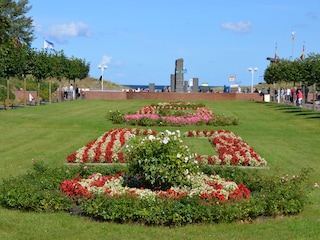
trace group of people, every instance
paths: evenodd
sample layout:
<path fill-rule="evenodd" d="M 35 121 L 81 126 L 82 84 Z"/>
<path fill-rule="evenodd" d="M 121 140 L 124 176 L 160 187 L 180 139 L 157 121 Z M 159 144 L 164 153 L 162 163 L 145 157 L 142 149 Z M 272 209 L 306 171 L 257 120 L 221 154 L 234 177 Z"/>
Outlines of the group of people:
<path fill-rule="evenodd" d="M 295 86 L 290 89 L 291 88 L 286 88 L 286 89 L 282 87 L 280 90 L 280 102 L 283 103 L 287 104 L 291 104 L 302 107 L 303 96 L 306 104 L 308 99 L 308 94 L 309 90 L 308 87 L 295 87 Z M 304 92 L 303 94 L 303 90 L 304 88 Z"/>
<path fill-rule="evenodd" d="M 63 99 L 66 100 L 71 100 L 80 98 L 81 95 L 83 95 L 83 90 L 78 88 L 77 85 L 75 90 L 74 92 L 74 88 L 73 84 L 70 84 L 69 88 L 66 84 L 63 87 Z"/>

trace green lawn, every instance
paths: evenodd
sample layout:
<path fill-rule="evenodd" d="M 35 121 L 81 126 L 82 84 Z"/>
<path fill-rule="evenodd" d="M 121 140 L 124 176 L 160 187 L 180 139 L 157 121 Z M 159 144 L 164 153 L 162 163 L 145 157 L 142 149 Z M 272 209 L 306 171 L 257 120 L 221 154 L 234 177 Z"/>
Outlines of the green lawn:
<path fill-rule="evenodd" d="M 280 239 L 319 239 L 320 233 L 320 188 L 313 191 L 310 195 L 311 202 L 300 215 L 288 217 L 268 218 L 260 218 L 251 223 L 216 224 L 204 225 L 191 225 L 178 228 L 156 227 L 148 227 L 135 224 L 120 224 L 97 222 L 86 218 L 63 213 L 50 214 L 14 211 L 0 208 L 0 239 L 131 239 Z M 119 110 L 123 112 L 132 112 L 157 101 L 144 101 L 132 100 L 122 101 L 100 100 L 82 100 L 4 111 L 0 111 L 0 180 L 25 173 L 32 168 L 32 160 L 43 160 L 52 166 L 59 166 L 65 163 L 66 156 L 102 134 L 111 128 L 128 127 L 133 126 L 114 125 L 106 119 L 107 112 L 111 110 Z M 320 142 L 320 112 L 271 103 L 264 103 L 233 101 L 201 101 L 215 113 L 240 118 L 240 125 L 219 127 L 221 129 L 230 129 L 244 140 L 267 160 L 270 170 L 260 170 L 275 173 L 293 175 L 299 173 L 302 167 L 310 167 L 314 169 L 310 176 L 313 182 L 320 184 L 320 153 L 318 149 Z M 188 145 L 200 152 L 206 154 L 215 154 L 207 140 L 188 140 Z M 181 132 L 198 129 L 220 129 L 212 126 L 188 126 L 179 128 Z M 153 127 L 157 132 L 165 129 L 174 130 L 178 128 L 169 128 Z"/>

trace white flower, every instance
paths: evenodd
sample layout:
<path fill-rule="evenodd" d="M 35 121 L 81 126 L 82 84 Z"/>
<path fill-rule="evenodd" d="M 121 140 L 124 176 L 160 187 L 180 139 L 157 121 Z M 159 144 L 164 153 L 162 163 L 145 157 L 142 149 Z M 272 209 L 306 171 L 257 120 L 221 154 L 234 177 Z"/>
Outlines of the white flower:
<path fill-rule="evenodd" d="M 171 133 L 169 130 L 165 130 L 165 131 L 167 134 L 168 135 L 172 134 Z"/>
<path fill-rule="evenodd" d="M 167 137 L 165 137 L 162 142 L 165 144 L 167 144 L 168 143 L 170 139 Z"/>
<path fill-rule="evenodd" d="M 177 158 L 180 158 L 181 156 L 181 154 L 179 152 L 177 155 Z"/>
<path fill-rule="evenodd" d="M 185 158 L 185 163 L 187 163 L 189 159 L 187 155 Z"/>
<path fill-rule="evenodd" d="M 149 135 L 148 137 L 148 141 L 149 140 L 151 141 L 155 139 L 154 135 Z"/>
<path fill-rule="evenodd" d="M 180 139 L 180 130 L 176 130 L 178 136 Z"/>

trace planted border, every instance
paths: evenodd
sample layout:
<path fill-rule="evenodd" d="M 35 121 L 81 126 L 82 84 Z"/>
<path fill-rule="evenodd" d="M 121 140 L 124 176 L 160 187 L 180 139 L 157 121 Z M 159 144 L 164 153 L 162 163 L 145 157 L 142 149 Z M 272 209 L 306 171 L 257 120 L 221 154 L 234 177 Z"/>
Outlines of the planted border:
<path fill-rule="evenodd" d="M 198 130 L 196 131 L 190 131 L 183 133 L 183 137 L 202 137 L 207 138 L 218 153 L 218 156 L 197 155 L 197 161 L 200 163 L 205 163 L 209 165 L 228 166 L 232 166 L 263 167 L 267 166 L 266 160 L 259 155 L 255 150 L 239 137 L 235 134 L 228 130 Z M 122 128 L 118 129 L 111 129 L 95 140 L 88 143 L 88 144 L 67 156 L 67 163 L 125 163 L 125 152 L 121 151 L 134 135 L 143 135 L 145 136 L 152 135 L 156 136 L 156 131 L 150 129 L 146 130 L 141 129 Z"/>
<path fill-rule="evenodd" d="M 110 111 L 108 115 L 108 119 L 112 121 L 113 123 L 118 124 L 126 123 L 131 125 L 140 126 L 173 126 L 196 125 L 212 125 L 216 126 L 235 125 L 239 125 L 239 119 L 225 116 L 221 116 L 213 114 L 213 112 L 202 104 L 196 104 L 185 102 L 175 102 L 171 103 L 166 102 L 162 103 L 159 103 L 155 105 L 147 106 L 143 107 L 132 114 L 124 114 L 119 111 L 114 112 Z"/>

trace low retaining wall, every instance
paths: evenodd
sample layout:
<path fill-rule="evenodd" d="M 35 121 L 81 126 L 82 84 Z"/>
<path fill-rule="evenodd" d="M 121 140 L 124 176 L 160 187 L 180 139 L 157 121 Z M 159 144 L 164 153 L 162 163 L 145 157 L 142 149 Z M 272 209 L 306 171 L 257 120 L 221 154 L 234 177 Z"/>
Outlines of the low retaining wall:
<path fill-rule="evenodd" d="M 94 99 L 117 100 L 125 100 L 136 99 L 147 100 L 186 101 L 208 100 L 212 101 L 227 100 L 234 100 L 255 101 L 260 102 L 264 101 L 263 96 L 257 93 L 215 93 L 209 92 L 205 93 L 201 92 L 179 93 L 175 92 L 134 92 L 116 91 L 108 90 L 102 91 L 96 90 L 94 91 L 85 91 L 83 98 L 88 99 Z M 17 99 L 24 100 L 24 91 L 13 91 Z M 26 91 L 25 97 L 28 102 L 29 100 L 29 92 L 36 99 L 37 91 Z M 309 94 L 308 97 L 309 100 L 313 98 L 313 94 Z"/>
<path fill-rule="evenodd" d="M 87 99 L 98 99 L 115 100 L 126 100 L 127 98 L 126 92 L 116 91 L 85 91 L 84 94 L 84 98 Z"/>
<path fill-rule="evenodd" d="M 22 90 L 18 91 L 13 91 L 14 96 L 15 94 L 16 99 L 19 99 L 23 101 L 25 98 L 28 103 L 29 100 L 29 94 L 31 94 L 32 98 L 35 99 L 36 99 L 37 95 L 37 92 L 35 91 L 25 91 L 25 92 Z"/>
<path fill-rule="evenodd" d="M 256 93 L 200 93 L 202 92 L 196 93 L 187 93 L 165 92 L 124 92 L 102 91 L 85 91 L 85 99 L 96 99 L 119 100 L 128 100 L 133 99 L 148 100 L 185 101 L 208 100 L 212 101 L 225 100 L 237 100 L 258 101 L 263 101 L 263 97 Z"/>
<path fill-rule="evenodd" d="M 143 93 L 130 92 L 128 93 L 127 94 L 127 99 L 149 99 L 162 100 L 185 101 L 208 100 L 212 101 L 225 100 L 243 100 L 262 101 L 263 97 L 258 94 L 249 94 L 227 93 L 200 93 L 202 92 L 196 93 L 179 93 L 173 92 L 165 93 L 161 92 L 147 93 L 149 92 Z"/>

